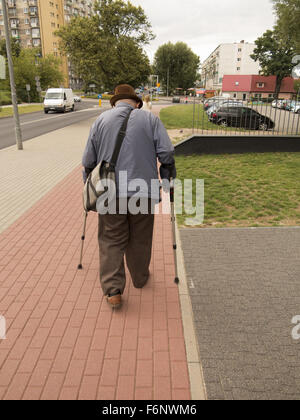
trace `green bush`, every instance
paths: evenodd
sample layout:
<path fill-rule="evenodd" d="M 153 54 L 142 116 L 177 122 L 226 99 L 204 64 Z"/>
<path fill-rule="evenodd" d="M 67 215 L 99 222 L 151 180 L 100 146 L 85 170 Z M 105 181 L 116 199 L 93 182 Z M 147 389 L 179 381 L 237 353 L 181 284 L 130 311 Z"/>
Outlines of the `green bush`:
<path fill-rule="evenodd" d="M 102 97 L 103 100 L 110 100 L 113 96 L 114 95 L 103 94 Z"/>
<path fill-rule="evenodd" d="M 8 91 L 1 91 L 0 94 L 0 105 L 11 105 L 12 103 L 11 97 L 11 93 Z"/>

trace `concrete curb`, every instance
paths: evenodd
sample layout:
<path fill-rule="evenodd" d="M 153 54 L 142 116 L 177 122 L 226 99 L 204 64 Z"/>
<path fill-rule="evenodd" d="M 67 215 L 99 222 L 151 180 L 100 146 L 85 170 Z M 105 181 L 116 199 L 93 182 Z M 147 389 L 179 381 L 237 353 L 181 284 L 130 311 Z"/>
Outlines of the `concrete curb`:
<path fill-rule="evenodd" d="M 178 275 L 180 280 L 179 287 L 179 292 L 181 308 L 185 342 L 190 382 L 190 387 L 192 400 L 207 400 L 207 395 L 203 372 L 202 366 L 201 364 L 199 350 L 194 325 L 194 319 L 190 297 L 188 288 L 188 284 L 185 270 L 184 259 L 179 230 L 177 224 L 176 225 L 177 254 L 178 266 Z"/>

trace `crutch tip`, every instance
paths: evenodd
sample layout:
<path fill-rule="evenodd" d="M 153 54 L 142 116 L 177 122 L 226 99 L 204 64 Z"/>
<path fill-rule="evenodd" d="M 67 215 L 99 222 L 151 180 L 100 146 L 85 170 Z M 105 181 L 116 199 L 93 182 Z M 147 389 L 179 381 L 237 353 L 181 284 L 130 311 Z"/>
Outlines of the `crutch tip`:
<path fill-rule="evenodd" d="M 79 264 L 78 266 L 78 270 L 82 270 L 83 268 L 82 264 Z"/>
<path fill-rule="evenodd" d="M 178 286 L 179 282 L 179 278 L 177 276 L 174 281 L 176 285 L 177 284 Z"/>

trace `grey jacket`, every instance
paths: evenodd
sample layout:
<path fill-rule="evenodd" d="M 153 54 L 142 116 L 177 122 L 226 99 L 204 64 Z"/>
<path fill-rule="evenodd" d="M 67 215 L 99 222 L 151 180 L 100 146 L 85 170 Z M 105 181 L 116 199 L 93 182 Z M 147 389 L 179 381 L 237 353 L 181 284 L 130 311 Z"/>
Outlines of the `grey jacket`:
<path fill-rule="evenodd" d="M 158 180 L 157 159 L 164 165 L 168 165 L 173 166 L 173 174 L 175 170 L 174 155 L 174 149 L 166 130 L 159 118 L 155 116 L 150 112 L 138 109 L 134 109 L 131 113 L 128 123 L 127 131 L 120 152 L 116 168 L 117 191 L 118 197 L 131 197 L 133 194 L 140 197 L 149 197 L 156 200 L 159 199 L 159 192 L 156 187 L 151 189 L 151 180 Z M 116 107 L 101 114 L 92 126 L 82 160 L 82 164 L 85 168 L 92 169 L 101 161 L 105 161 L 110 162 L 115 146 L 117 137 L 123 121 L 133 107 L 125 102 L 119 102 Z M 145 188 L 138 188 L 135 192 L 132 188 L 136 179 L 141 179 L 145 181 Z M 161 176 L 168 178 L 169 171 L 162 169 Z M 122 177 L 119 176 L 122 170 Z M 83 179 L 86 180 L 86 174 Z"/>

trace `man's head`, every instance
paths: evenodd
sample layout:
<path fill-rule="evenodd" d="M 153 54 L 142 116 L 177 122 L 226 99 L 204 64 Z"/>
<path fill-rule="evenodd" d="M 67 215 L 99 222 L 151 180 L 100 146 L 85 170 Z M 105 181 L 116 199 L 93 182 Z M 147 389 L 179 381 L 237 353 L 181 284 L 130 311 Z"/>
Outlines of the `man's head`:
<path fill-rule="evenodd" d="M 117 102 L 121 101 L 125 101 L 129 103 L 132 101 L 138 105 L 138 109 L 143 107 L 143 103 L 142 99 L 138 96 L 137 96 L 133 87 L 129 85 L 125 84 L 121 84 L 123 85 L 119 85 L 115 88 L 114 95 L 110 101 L 111 105 L 114 107 Z"/>

